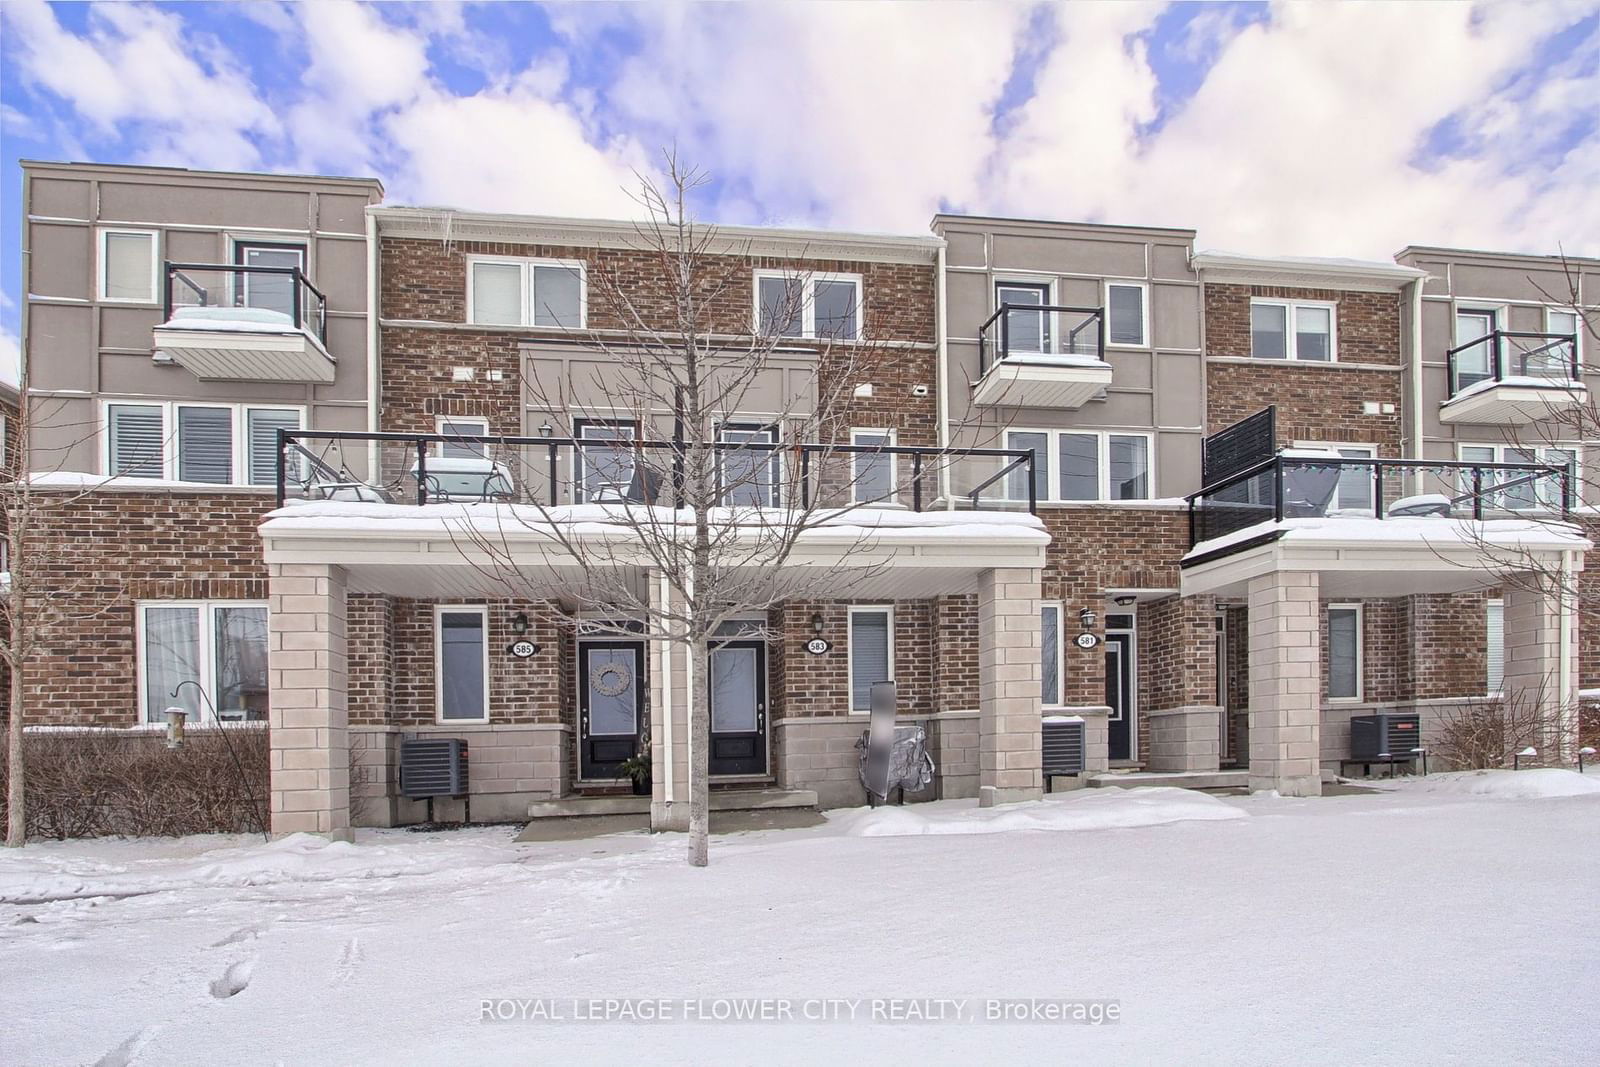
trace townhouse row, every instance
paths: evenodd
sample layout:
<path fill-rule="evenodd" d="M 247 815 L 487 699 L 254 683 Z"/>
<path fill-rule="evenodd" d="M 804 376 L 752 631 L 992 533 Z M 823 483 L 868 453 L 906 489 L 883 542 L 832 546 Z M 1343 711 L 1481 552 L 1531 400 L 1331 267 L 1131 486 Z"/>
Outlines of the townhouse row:
<path fill-rule="evenodd" d="M 874 682 L 895 681 L 899 716 L 926 728 L 936 773 L 924 796 L 1018 799 L 1044 786 L 1044 723 L 1077 727 L 1084 771 L 1240 772 L 1251 786 L 1312 795 L 1350 753 L 1350 718 L 1388 711 L 1440 716 L 1506 694 L 1540 702 L 1567 733 L 1581 687 L 1600 685 L 1600 659 L 1571 599 L 1515 576 L 1582 571 L 1590 442 L 1582 439 L 1600 262 L 1410 246 L 1388 263 L 1198 252 L 1193 230 L 938 215 L 922 237 L 722 226 L 700 263 L 708 336 L 782 338 L 767 367 L 716 427 L 724 446 L 854 445 L 843 489 L 794 470 L 804 451 L 742 454 L 740 504 L 778 510 L 795 485 L 882 514 L 866 553 L 807 542 L 805 592 L 738 621 L 707 663 L 592 618 L 573 560 L 551 562 L 548 530 L 502 535 L 506 559 L 539 559 L 551 582 L 507 590 L 437 508 L 573 507 L 654 503 L 661 490 L 627 440 L 673 440 L 673 410 L 618 403 L 619 352 L 644 328 L 672 327 L 670 287 L 632 224 L 387 205 L 373 180 L 25 162 L 24 349 L 33 484 L 57 496 L 40 565 L 61 569 L 61 598 L 37 614 L 44 650 L 19 678 L 33 724 L 130 728 L 182 706 L 194 721 L 271 723 L 274 828 L 326 831 L 418 821 L 426 810 L 397 787 L 403 738 L 467 738 L 472 817 L 502 819 L 617 800 L 625 760 L 649 753 L 654 825 L 682 826 L 688 767 L 688 679 L 702 669 L 715 681 L 710 771 L 729 804 L 797 797 L 827 807 L 863 803 L 855 752 Z M 850 379 L 827 441 L 807 441 L 807 398 L 829 374 Z"/>

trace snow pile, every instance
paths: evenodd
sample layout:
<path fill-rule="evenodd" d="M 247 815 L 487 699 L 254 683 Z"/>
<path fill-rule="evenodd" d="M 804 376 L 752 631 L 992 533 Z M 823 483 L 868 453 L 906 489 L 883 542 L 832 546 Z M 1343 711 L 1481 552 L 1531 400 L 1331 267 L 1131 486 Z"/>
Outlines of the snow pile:
<path fill-rule="evenodd" d="M 1477 796 L 1506 800 L 1531 800 L 1593 795 L 1600 794 L 1600 767 L 1592 774 L 1581 774 L 1577 771 L 1557 768 L 1536 768 L 1525 770 L 1486 770 L 1441 773 L 1418 778 L 1369 783 L 1380 788 L 1431 793 Z"/>
<path fill-rule="evenodd" d="M 358 880 L 378 880 L 449 872 L 466 865 L 476 868 L 524 861 L 527 852 L 504 844 L 481 841 L 453 841 L 445 848 L 439 838 L 358 845 L 297 833 L 269 843 L 259 840 L 229 847 L 234 842 L 250 838 L 218 837 L 228 844 L 174 861 L 160 842 L 143 841 L 130 862 L 107 862 L 86 848 L 46 852 L 32 849 L 0 856 L 0 903 L 131 895 L 200 887 L 237 887 Z"/>
<path fill-rule="evenodd" d="M 857 837 L 1008 833 L 1018 831 L 1085 831 L 1145 827 L 1188 821 L 1245 819 L 1247 813 L 1212 796 L 1180 788 L 1154 787 L 1148 788 L 1094 790 L 1055 795 L 1036 801 L 979 809 L 974 802 L 938 802 L 907 807 L 863 808 L 829 816 L 829 825 Z"/>
<path fill-rule="evenodd" d="M 1478 548 L 1586 550 L 1592 546 L 1578 526 L 1566 522 L 1525 519 L 1487 519 L 1482 521 L 1434 516 L 1416 517 L 1362 518 L 1331 516 L 1291 518 L 1278 522 L 1269 520 L 1196 544 L 1184 558 L 1193 558 L 1239 543 L 1275 534 L 1283 541 L 1316 544 L 1349 544 L 1429 547 L 1444 550 L 1460 547 Z"/>
<path fill-rule="evenodd" d="M 174 308 L 171 318 L 156 329 L 275 333 L 293 332 L 297 329 L 290 314 L 272 309 L 245 307 L 221 307 L 182 306 Z"/>
<path fill-rule="evenodd" d="M 1497 388 L 1536 389 L 1560 389 L 1574 393 L 1586 391 L 1583 383 L 1566 377 L 1564 367 L 1562 373 L 1548 376 L 1528 375 L 1509 375 L 1497 380 L 1491 377 L 1475 383 L 1458 391 L 1442 406 L 1447 407 L 1477 394 Z"/>

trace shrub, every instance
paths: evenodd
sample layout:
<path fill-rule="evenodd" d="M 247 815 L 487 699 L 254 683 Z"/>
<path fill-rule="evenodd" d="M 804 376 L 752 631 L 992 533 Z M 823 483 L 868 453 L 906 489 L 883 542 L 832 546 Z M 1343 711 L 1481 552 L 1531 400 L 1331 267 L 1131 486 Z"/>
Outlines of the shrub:
<path fill-rule="evenodd" d="M 172 836 L 197 833 L 257 831 L 266 821 L 269 790 L 268 732 L 259 726 L 218 729 L 190 729 L 181 749 L 167 749 L 162 732 L 135 730 L 68 730 L 28 731 L 25 737 L 25 806 L 28 837 L 60 839 L 111 835 Z M 0 820 L 4 820 L 7 779 L 4 756 L 7 741 L 0 736 Z"/>
<path fill-rule="evenodd" d="M 1430 752 L 1445 765 L 1461 770 L 1505 767 L 1513 763 L 1512 754 L 1531 746 L 1540 754 L 1536 758 L 1523 760 L 1523 766 L 1562 762 L 1561 745 L 1551 745 L 1560 728 L 1556 717 L 1545 709 L 1540 700 L 1531 697 L 1521 699 L 1466 702 L 1440 709 L 1437 738 L 1430 747 Z"/>

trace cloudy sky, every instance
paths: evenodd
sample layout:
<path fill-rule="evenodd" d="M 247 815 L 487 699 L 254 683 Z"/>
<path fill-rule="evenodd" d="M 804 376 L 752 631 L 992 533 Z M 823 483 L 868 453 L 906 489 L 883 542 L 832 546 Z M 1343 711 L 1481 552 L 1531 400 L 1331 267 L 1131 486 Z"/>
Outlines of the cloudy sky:
<path fill-rule="evenodd" d="M 3 246 L 0 251 L 0 357 L 16 348 L 21 157 L 381 176 L 392 201 L 554 214 L 632 215 L 634 172 L 651 173 L 665 144 L 714 175 L 698 211 L 706 219 L 921 233 L 936 210 L 1197 227 L 1200 246 L 1261 253 L 1384 257 L 1412 242 L 1600 255 L 1600 5 L 1593 0 L 1540 3 L 939 4 L 878 2 L 726 5 L 494 4 L 58 4 L 13 0 L 0 7 Z"/>

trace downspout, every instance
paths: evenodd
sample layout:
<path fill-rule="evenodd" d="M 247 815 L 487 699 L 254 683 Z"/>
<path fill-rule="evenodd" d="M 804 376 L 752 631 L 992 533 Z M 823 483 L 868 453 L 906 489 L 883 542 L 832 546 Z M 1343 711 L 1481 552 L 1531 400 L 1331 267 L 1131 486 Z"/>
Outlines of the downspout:
<path fill-rule="evenodd" d="M 1423 359 L 1422 330 L 1423 287 L 1426 281 L 1425 277 L 1414 279 L 1410 284 L 1412 295 L 1409 368 L 1411 373 L 1412 429 L 1411 453 L 1409 458 L 1424 459 L 1424 415 L 1422 363 Z M 1423 473 L 1420 469 L 1413 469 L 1411 493 L 1415 495 L 1422 493 Z M 1402 439 L 1402 458 L 1407 458 L 1404 451 L 1406 443 L 1404 433 Z"/>
<path fill-rule="evenodd" d="M 1558 751 L 1565 751 L 1568 740 L 1576 742 L 1578 738 L 1577 708 L 1572 683 L 1572 626 L 1577 608 L 1577 600 L 1573 583 L 1575 579 L 1572 550 L 1563 550 L 1561 557 L 1561 572 L 1558 590 L 1559 630 L 1558 670 L 1560 675 L 1557 690 L 1559 705 L 1558 712 L 1559 732 Z"/>
<path fill-rule="evenodd" d="M 367 252 L 367 360 L 368 431 L 379 432 L 380 377 L 379 356 L 379 261 L 376 219 L 369 208 L 365 216 Z"/>
<path fill-rule="evenodd" d="M 662 741 L 664 773 L 663 778 L 663 801 L 669 804 L 675 802 L 673 773 L 674 765 L 672 748 L 673 740 L 673 696 L 672 661 L 675 648 L 670 640 L 664 643 L 662 666 L 661 704 L 662 710 Z M 670 584 L 664 572 L 658 576 L 658 587 L 663 609 L 668 606 L 667 601 L 671 593 Z"/>
<path fill-rule="evenodd" d="M 938 411 L 938 445 L 942 448 L 950 448 L 948 393 L 949 379 L 946 311 L 946 247 L 942 239 L 936 253 L 936 340 Z M 940 464 L 940 493 L 946 503 L 946 510 L 954 510 L 954 500 L 950 491 L 950 464 L 948 458 Z"/>

